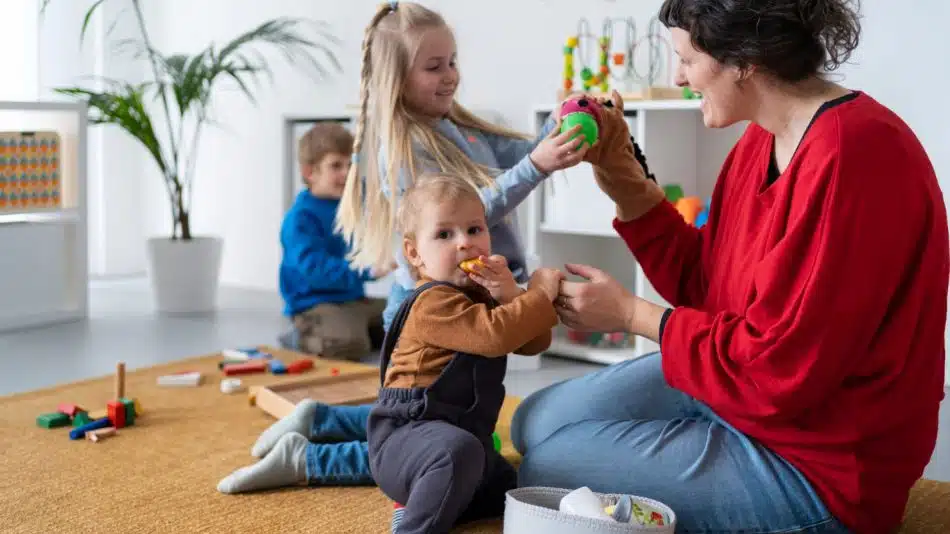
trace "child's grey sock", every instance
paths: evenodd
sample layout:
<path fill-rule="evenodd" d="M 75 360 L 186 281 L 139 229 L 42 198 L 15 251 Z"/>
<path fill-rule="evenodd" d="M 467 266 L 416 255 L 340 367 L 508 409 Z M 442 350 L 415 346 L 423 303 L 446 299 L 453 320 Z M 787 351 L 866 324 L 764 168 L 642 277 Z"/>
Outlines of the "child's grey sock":
<path fill-rule="evenodd" d="M 281 436 L 270 452 L 261 460 L 253 465 L 241 468 L 219 482 L 217 489 L 223 493 L 238 493 L 300 484 L 307 480 L 306 451 L 309 440 L 301 434 L 292 432 Z"/>
<path fill-rule="evenodd" d="M 318 412 L 325 412 L 327 406 L 310 399 L 305 399 L 297 404 L 294 411 L 274 423 L 264 431 L 253 446 L 251 452 L 252 456 L 259 458 L 264 457 L 281 437 L 290 432 L 295 432 L 309 439 L 316 416 L 324 417 Z"/>

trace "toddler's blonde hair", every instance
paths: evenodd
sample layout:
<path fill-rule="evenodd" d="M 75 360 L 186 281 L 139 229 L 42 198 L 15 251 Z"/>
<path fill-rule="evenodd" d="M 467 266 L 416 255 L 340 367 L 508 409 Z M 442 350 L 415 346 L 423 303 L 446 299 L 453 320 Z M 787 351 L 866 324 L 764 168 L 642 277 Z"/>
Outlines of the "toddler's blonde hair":
<path fill-rule="evenodd" d="M 418 225 L 419 216 L 425 205 L 444 202 L 457 202 L 464 199 L 472 201 L 482 205 L 478 190 L 467 180 L 458 175 L 447 173 L 424 173 L 405 192 L 398 207 L 396 221 L 399 232 L 405 239 L 415 239 Z"/>
<path fill-rule="evenodd" d="M 398 177 L 399 169 L 409 170 L 407 188 L 416 181 L 418 168 L 412 147 L 417 147 L 427 154 L 439 170 L 460 177 L 474 188 L 492 185 L 497 171 L 475 163 L 454 143 L 434 130 L 426 120 L 407 108 L 403 96 L 410 70 L 425 32 L 432 29 L 449 27 L 439 14 L 416 3 L 400 2 L 394 11 L 388 1 L 380 6 L 367 28 L 363 39 L 360 93 L 360 110 L 356 125 L 354 151 L 357 158 L 348 175 L 337 216 L 336 229 L 350 245 L 349 258 L 356 267 L 370 267 L 388 263 L 393 258 L 395 212 L 394 203 L 400 203 Z M 494 125 L 477 117 L 456 101 L 446 117 L 459 126 L 510 137 L 528 139 L 524 134 Z M 380 143 L 386 149 L 388 196 L 382 191 L 379 165 Z"/>

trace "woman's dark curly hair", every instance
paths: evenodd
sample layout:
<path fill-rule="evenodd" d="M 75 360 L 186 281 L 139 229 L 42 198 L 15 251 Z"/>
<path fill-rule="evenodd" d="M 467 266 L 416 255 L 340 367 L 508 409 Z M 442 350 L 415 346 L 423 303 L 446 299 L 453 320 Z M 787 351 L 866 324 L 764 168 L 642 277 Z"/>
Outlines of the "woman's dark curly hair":
<path fill-rule="evenodd" d="M 859 0 L 665 0 L 660 10 L 659 19 L 667 28 L 678 28 L 688 32 L 693 46 L 722 63 L 744 68 L 755 66 L 766 70 L 784 82 L 797 82 L 825 71 L 831 71 L 847 61 L 858 44 L 861 29 L 858 14 L 860 10 Z"/>

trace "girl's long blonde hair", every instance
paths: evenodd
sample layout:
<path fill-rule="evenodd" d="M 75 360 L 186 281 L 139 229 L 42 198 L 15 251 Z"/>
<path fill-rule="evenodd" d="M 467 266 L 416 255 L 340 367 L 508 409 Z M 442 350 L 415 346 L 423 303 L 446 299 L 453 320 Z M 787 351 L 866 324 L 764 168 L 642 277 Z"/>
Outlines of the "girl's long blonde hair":
<path fill-rule="evenodd" d="M 409 171 L 407 187 L 414 183 L 420 170 L 413 150 L 416 146 L 443 172 L 461 176 L 476 188 L 493 184 L 497 170 L 475 163 L 454 143 L 434 130 L 430 124 L 406 107 L 403 95 L 409 72 L 425 31 L 448 26 L 439 14 L 416 3 L 402 2 L 394 9 L 388 1 L 379 7 L 366 29 L 362 46 L 359 114 L 356 124 L 354 146 L 355 161 L 349 172 L 337 215 L 336 228 L 350 246 L 349 258 L 356 268 L 364 268 L 388 264 L 393 259 L 395 210 L 399 193 L 398 174 L 401 168 Z M 457 125 L 499 135 L 527 139 L 524 134 L 494 125 L 478 117 L 454 101 L 447 117 Z M 389 195 L 384 194 L 379 166 L 380 145 L 386 149 L 386 173 Z"/>

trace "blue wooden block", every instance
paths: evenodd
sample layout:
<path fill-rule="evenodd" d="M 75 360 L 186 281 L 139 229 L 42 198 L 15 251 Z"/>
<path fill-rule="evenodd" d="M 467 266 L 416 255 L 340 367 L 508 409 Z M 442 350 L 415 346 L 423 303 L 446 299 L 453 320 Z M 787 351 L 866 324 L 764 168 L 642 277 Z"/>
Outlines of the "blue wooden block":
<path fill-rule="evenodd" d="M 270 370 L 274 374 L 283 374 L 287 372 L 286 366 L 283 363 L 283 362 L 277 359 L 272 359 L 269 363 Z"/>
<path fill-rule="evenodd" d="M 70 431 L 69 436 L 71 440 L 82 439 L 88 431 L 95 430 L 112 426 L 112 423 L 108 417 L 105 417 L 75 428 Z"/>

